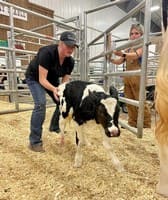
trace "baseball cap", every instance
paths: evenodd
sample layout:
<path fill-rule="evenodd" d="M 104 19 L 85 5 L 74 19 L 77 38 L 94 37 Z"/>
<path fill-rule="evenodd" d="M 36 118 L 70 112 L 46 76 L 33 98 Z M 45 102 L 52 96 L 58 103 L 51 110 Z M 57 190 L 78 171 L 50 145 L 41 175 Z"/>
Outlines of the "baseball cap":
<path fill-rule="evenodd" d="M 66 31 L 62 33 L 60 37 L 60 40 L 64 42 L 65 44 L 70 46 L 74 46 L 78 47 L 79 45 L 77 42 L 77 40 L 75 34 L 71 32 L 67 31 Z"/>

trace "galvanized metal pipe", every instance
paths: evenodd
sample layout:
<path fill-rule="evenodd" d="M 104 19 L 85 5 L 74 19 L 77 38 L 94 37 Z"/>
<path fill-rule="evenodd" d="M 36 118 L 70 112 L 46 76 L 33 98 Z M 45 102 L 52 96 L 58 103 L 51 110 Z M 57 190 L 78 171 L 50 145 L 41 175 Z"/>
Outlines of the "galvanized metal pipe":
<path fill-rule="evenodd" d="M 115 1 L 105 4 L 101 6 L 96 7 L 96 8 L 85 11 L 86 13 L 87 14 L 88 14 L 101 10 L 109 7 L 112 6 L 122 3 L 129 1 L 127 0 L 115 0 Z"/>
<path fill-rule="evenodd" d="M 97 41 L 104 36 L 105 33 L 109 33 L 110 32 L 114 29 L 116 28 L 121 24 L 127 20 L 132 16 L 139 10 L 143 8 L 145 5 L 145 0 L 142 1 L 142 2 L 138 4 L 135 8 L 128 12 L 124 17 L 119 20 L 114 24 L 103 32 L 103 33 L 99 35 L 93 40 L 89 43 L 88 42 L 88 46 L 92 45 L 93 44 Z"/>
<path fill-rule="evenodd" d="M 146 98 L 145 88 L 146 84 L 147 70 L 147 60 L 148 52 L 149 36 L 151 21 L 151 14 L 150 9 L 152 4 L 152 0 L 147 0 L 145 4 L 145 12 L 144 29 L 144 36 L 143 49 L 142 60 L 141 69 L 140 86 L 139 103 L 138 116 L 137 123 L 138 133 L 137 137 L 142 138 L 143 131 L 144 117 L 144 106 Z"/>

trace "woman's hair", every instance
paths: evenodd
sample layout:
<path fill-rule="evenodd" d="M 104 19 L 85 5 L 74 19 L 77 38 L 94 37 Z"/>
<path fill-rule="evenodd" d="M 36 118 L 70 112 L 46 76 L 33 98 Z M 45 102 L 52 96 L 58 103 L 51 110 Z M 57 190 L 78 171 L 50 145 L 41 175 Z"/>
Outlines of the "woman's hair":
<path fill-rule="evenodd" d="M 142 36 L 143 34 L 143 28 L 141 24 L 132 24 L 131 26 L 129 35 L 131 35 L 131 31 L 134 29 L 136 29 Z"/>

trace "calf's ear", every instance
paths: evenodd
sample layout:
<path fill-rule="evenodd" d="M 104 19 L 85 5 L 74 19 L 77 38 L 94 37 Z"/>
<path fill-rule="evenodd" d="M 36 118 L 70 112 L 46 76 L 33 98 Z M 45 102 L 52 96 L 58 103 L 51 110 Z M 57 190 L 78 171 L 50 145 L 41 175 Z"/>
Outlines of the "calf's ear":
<path fill-rule="evenodd" d="M 112 85 L 111 87 L 110 85 L 109 92 L 111 96 L 112 97 L 118 100 L 118 92 L 116 88 Z"/>

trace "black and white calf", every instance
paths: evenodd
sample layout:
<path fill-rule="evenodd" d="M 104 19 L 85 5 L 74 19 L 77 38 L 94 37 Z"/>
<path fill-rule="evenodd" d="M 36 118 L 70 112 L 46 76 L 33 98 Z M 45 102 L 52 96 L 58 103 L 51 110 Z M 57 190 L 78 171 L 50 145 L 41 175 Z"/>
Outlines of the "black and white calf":
<path fill-rule="evenodd" d="M 82 154 L 81 149 L 83 145 L 87 143 L 87 137 L 85 132 L 83 132 L 84 128 L 89 120 L 93 120 L 95 122 L 95 126 L 100 124 L 102 128 L 103 138 L 103 145 L 107 150 L 115 166 L 118 171 L 122 171 L 123 168 L 118 159 L 113 152 L 110 140 L 111 137 L 118 137 L 120 134 L 120 130 L 118 126 L 119 111 L 119 107 L 117 102 L 118 94 L 115 90 L 114 97 L 110 96 L 111 95 L 105 93 L 104 89 L 100 86 L 89 82 L 81 81 L 73 81 L 69 83 L 59 85 L 60 107 L 60 121 L 59 121 L 62 137 L 63 138 L 65 127 L 68 119 L 69 122 L 69 117 L 74 121 L 76 134 L 76 138 L 77 150 L 75 157 L 75 162 L 74 166 L 79 168 L 82 164 Z"/>

